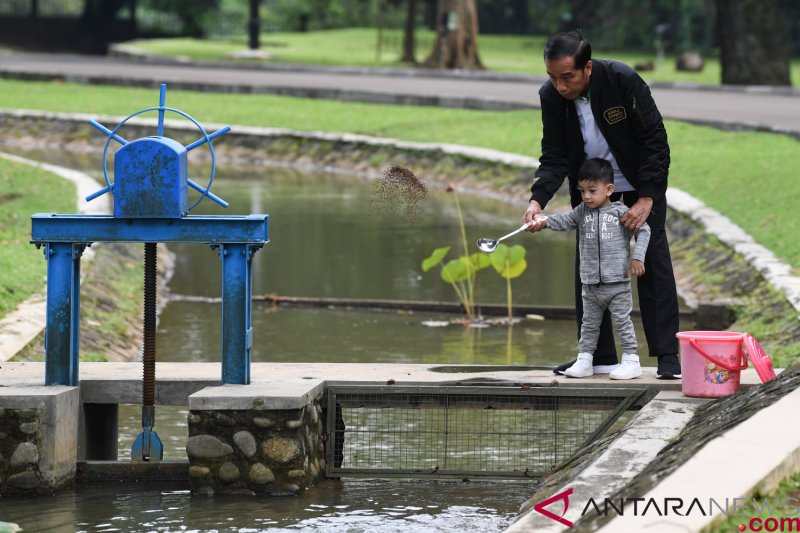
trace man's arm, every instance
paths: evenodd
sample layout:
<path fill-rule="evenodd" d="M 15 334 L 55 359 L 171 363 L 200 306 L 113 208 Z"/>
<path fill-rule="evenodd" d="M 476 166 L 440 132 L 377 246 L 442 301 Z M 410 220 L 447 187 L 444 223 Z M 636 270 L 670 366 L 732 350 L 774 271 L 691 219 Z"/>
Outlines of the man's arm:
<path fill-rule="evenodd" d="M 636 141 L 640 147 L 640 158 L 636 179 L 638 196 L 653 199 L 659 199 L 666 191 L 668 172 L 670 161 L 670 153 L 667 136 L 662 117 L 653 99 L 649 88 L 639 75 L 631 70 L 629 74 L 625 79 L 624 90 L 627 101 L 631 107 L 632 115 L 632 123 Z"/>

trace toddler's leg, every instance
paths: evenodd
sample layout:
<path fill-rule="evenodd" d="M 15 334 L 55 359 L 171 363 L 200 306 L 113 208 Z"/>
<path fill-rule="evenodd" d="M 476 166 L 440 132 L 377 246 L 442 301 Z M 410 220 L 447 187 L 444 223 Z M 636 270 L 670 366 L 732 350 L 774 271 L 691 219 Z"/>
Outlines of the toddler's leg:
<path fill-rule="evenodd" d="M 620 284 L 620 290 L 611 296 L 608 305 L 614 328 L 619 336 L 623 351 L 620 366 L 609 374 L 609 378 L 614 379 L 633 379 L 642 375 L 639 358 L 636 352 L 638 347 L 634 327 L 630 317 L 632 310 L 632 297 L 629 283 Z"/>
<path fill-rule="evenodd" d="M 563 373 L 569 377 L 588 377 L 593 375 L 593 354 L 598 340 L 604 307 L 598 298 L 594 286 L 583 286 L 582 291 L 583 315 L 579 345 L 579 353 L 575 363 Z"/>

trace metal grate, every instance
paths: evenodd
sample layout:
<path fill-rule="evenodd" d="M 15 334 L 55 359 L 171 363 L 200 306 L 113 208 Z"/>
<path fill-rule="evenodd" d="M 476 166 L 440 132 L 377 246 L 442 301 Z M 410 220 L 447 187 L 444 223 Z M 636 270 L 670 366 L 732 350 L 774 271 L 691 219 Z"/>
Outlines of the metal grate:
<path fill-rule="evenodd" d="M 484 477 L 491 478 L 540 477 L 603 434 L 644 391 L 633 388 L 601 388 L 581 389 L 567 388 L 474 386 L 467 390 L 463 387 L 423 386 L 351 386 L 331 385 L 328 390 L 327 425 L 330 438 L 326 460 L 328 477 Z"/>

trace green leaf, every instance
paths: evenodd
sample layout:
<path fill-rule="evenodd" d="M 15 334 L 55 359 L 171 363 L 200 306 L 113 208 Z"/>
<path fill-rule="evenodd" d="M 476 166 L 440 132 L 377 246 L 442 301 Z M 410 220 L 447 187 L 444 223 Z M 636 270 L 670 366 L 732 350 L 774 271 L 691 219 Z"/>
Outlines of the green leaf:
<path fill-rule="evenodd" d="M 432 268 L 439 264 L 449 251 L 451 247 L 450 246 L 446 246 L 435 249 L 431 255 L 427 258 L 423 260 L 422 265 L 423 272 L 426 272 Z"/>
<path fill-rule="evenodd" d="M 526 251 L 524 247 L 520 245 L 515 245 L 511 247 L 501 243 L 495 252 L 489 256 L 493 268 L 499 273 L 506 269 L 506 264 L 512 267 L 516 266 L 520 262 L 525 260 Z"/>
<path fill-rule="evenodd" d="M 510 257 L 509 262 L 512 266 L 521 261 L 524 261 L 526 256 L 526 250 L 523 246 L 519 245 L 515 245 L 510 248 Z"/>
<path fill-rule="evenodd" d="M 441 277 L 445 282 L 452 283 L 460 282 L 469 279 L 471 270 L 469 262 L 463 257 L 449 261 L 443 268 L 441 272 Z"/>
<path fill-rule="evenodd" d="M 470 256 L 470 261 L 473 267 L 476 271 L 481 270 L 490 266 L 491 262 L 490 255 L 485 253 L 475 253 Z"/>
<path fill-rule="evenodd" d="M 497 271 L 501 276 L 506 279 L 513 279 L 520 276 L 527 268 L 527 261 L 523 259 L 512 266 L 510 264 L 509 267 Z"/>

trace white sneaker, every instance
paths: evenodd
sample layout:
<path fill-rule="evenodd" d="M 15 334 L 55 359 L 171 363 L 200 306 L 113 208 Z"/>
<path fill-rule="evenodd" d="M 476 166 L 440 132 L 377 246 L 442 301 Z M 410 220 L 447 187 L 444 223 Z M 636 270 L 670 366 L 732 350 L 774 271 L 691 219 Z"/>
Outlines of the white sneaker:
<path fill-rule="evenodd" d="M 565 370 L 564 375 L 575 378 L 591 377 L 594 373 L 592 364 L 593 358 L 592 354 L 586 353 L 579 353 L 575 363 L 569 368 Z"/>
<path fill-rule="evenodd" d="M 637 378 L 642 375 L 642 370 L 640 364 L 638 355 L 623 353 L 620 366 L 609 374 L 609 379 L 626 380 Z"/>
<path fill-rule="evenodd" d="M 611 365 L 594 365 L 593 370 L 594 374 L 609 374 L 621 366 L 619 363 Z"/>

